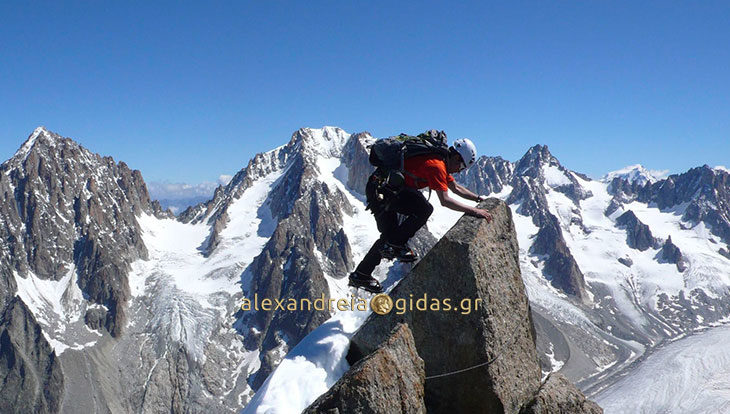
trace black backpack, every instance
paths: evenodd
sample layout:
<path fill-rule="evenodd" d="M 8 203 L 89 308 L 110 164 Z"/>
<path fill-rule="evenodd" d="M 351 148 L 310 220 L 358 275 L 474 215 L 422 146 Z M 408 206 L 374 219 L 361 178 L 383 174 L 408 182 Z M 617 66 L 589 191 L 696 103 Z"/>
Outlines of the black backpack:
<path fill-rule="evenodd" d="M 403 172 L 403 168 L 405 159 L 419 155 L 430 154 L 435 154 L 445 159 L 448 155 L 449 148 L 446 135 L 443 131 L 430 130 L 416 136 L 412 136 L 405 134 L 378 140 L 371 146 L 369 157 L 369 162 L 374 166 L 385 171 L 395 170 Z"/>
<path fill-rule="evenodd" d="M 416 177 L 404 170 L 404 161 L 409 158 L 420 155 L 433 154 L 446 159 L 450 153 L 445 131 L 430 130 L 416 136 L 401 134 L 397 136 L 377 140 L 370 148 L 369 160 L 370 164 L 376 167 L 375 177 L 378 184 L 376 192 L 379 201 L 385 201 L 401 191 L 405 183 L 405 173 L 417 180 Z"/>

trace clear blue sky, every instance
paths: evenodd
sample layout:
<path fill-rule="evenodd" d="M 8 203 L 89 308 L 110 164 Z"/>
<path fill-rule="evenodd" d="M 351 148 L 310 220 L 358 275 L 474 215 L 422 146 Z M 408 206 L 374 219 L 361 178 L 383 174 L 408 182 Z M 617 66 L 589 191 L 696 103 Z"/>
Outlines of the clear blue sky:
<path fill-rule="evenodd" d="M 566 167 L 595 177 L 632 163 L 678 172 L 699 165 L 730 165 L 730 3 L 723 1 L 680 2 L 668 1 L 405 2 L 307 1 L 163 2 L 37 2 L 5 1 L 0 4 L 0 159 L 8 159 L 38 124 L 141 170 L 147 181 L 202 182 L 239 171 L 254 154 L 284 144 L 298 127 L 334 125 L 351 132 L 367 130 L 379 137 L 434 128 L 446 130 L 450 138 L 473 137 L 481 153 L 516 160 L 533 144 L 547 144 Z"/>

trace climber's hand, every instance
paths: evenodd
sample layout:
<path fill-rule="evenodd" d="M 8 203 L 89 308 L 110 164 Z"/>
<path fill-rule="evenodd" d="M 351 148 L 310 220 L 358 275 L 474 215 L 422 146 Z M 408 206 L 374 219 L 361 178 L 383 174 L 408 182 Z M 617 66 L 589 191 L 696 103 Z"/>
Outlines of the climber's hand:
<path fill-rule="evenodd" d="M 487 210 L 479 209 L 474 209 L 471 213 L 472 215 L 486 219 L 489 224 L 491 222 L 493 217 L 492 216 Z"/>

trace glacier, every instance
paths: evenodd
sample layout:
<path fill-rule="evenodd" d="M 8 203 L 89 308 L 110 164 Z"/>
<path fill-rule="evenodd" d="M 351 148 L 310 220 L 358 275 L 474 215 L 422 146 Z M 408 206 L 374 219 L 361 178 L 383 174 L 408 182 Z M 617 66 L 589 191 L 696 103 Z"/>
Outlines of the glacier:
<path fill-rule="evenodd" d="M 630 369 L 614 384 L 592 397 L 603 408 L 606 414 L 631 414 L 636 413 L 649 414 L 672 413 L 695 414 L 712 414 L 730 412 L 730 351 L 726 345 L 730 340 L 730 326 L 720 326 L 680 339 L 657 350 L 646 357 L 641 363 Z"/>

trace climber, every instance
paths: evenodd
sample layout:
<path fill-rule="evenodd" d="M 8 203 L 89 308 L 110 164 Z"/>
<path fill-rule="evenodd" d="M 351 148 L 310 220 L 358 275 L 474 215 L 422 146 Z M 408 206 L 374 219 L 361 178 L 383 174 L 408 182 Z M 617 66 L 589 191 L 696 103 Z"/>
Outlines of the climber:
<path fill-rule="evenodd" d="M 427 221 L 433 210 L 432 206 L 419 189 L 428 188 L 436 193 L 441 205 L 450 209 L 483 218 L 491 223 L 492 217 L 488 211 L 468 206 L 451 197 L 448 190 L 465 199 L 479 202 L 487 198 L 477 195 L 455 182 L 451 174 L 459 172 L 473 165 L 476 159 L 476 146 L 468 139 L 457 139 L 450 148 L 446 143 L 445 133 L 432 130 L 417 137 L 430 140 L 437 136 L 443 147 L 443 152 L 438 152 L 437 145 L 433 146 L 434 150 L 410 151 L 421 155 L 410 156 L 401 156 L 403 174 L 395 174 L 403 183 L 394 191 L 388 191 L 388 182 L 393 180 L 393 172 L 384 172 L 382 168 L 377 168 L 369 178 L 366 187 L 366 195 L 368 207 L 374 215 L 381 236 L 372 246 L 356 269 L 349 277 L 349 286 L 360 288 L 373 293 L 382 292 L 382 285 L 370 275 L 383 258 L 390 260 L 397 259 L 402 262 L 414 262 L 418 256 L 408 247 L 407 242 Z M 406 217 L 399 225 L 398 214 Z M 399 138 L 404 142 L 404 138 L 415 139 L 402 134 Z M 371 163 L 373 163 L 373 155 L 371 149 Z"/>

